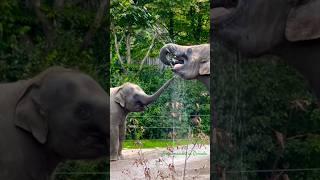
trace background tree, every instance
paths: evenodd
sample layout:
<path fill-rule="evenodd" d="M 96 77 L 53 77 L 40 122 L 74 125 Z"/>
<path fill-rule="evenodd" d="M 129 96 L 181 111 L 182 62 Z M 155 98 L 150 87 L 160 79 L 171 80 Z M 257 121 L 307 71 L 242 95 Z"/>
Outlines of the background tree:
<path fill-rule="evenodd" d="M 148 93 L 154 92 L 167 80 L 173 76 L 171 70 L 165 68 L 160 64 L 158 58 L 160 49 L 164 44 L 172 42 L 184 45 L 209 43 L 209 1 L 189 0 L 180 1 L 160 0 L 144 0 L 140 1 L 130 0 L 114 0 L 111 4 L 111 24 L 112 28 L 111 53 L 111 87 L 119 86 L 125 82 L 130 82 L 138 84 Z M 136 123 L 146 128 L 138 136 L 135 130 L 128 132 L 127 139 L 167 139 L 169 134 L 172 130 L 173 123 L 182 130 L 178 134 L 178 138 L 185 138 L 187 134 L 191 119 L 191 115 L 195 114 L 208 115 L 210 111 L 209 106 L 209 96 L 204 86 L 197 82 L 190 82 L 178 80 L 158 100 L 143 113 L 133 113 L 127 124 L 132 126 Z M 202 118 L 202 130 L 209 134 L 210 116 Z M 183 108 L 177 110 L 173 110 L 172 103 L 180 103 Z M 168 127 L 169 128 L 149 128 L 146 127 Z M 130 42 L 128 42 L 128 32 L 130 35 Z M 182 115 L 177 116 L 177 112 Z"/>
<path fill-rule="evenodd" d="M 318 168 L 320 165 L 320 120 L 320 113 L 316 98 L 310 90 L 306 81 L 301 75 L 278 58 L 271 56 L 265 56 L 258 59 L 246 59 L 236 54 L 230 52 L 216 44 L 213 46 L 214 58 L 215 76 L 212 80 L 214 90 L 213 94 L 216 100 L 216 107 L 218 126 L 218 130 L 214 132 L 215 142 L 213 145 L 214 152 L 213 161 L 215 163 L 212 176 L 221 180 L 215 170 L 221 168 L 225 169 L 227 179 L 273 179 L 280 178 L 284 179 L 288 176 L 291 179 L 318 179 L 319 175 L 319 171 L 311 171 L 306 169 Z M 305 170 L 288 171 L 285 169 L 303 169 Z"/>

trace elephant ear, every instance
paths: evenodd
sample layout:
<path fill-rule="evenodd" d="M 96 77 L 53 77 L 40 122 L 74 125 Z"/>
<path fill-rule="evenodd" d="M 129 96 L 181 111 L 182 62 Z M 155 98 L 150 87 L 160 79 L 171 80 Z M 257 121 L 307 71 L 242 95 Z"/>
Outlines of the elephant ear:
<path fill-rule="evenodd" d="M 305 3 L 304 3 L 297 5 L 290 10 L 287 20 L 286 26 L 285 35 L 288 41 L 294 42 L 295 41 L 310 40 L 320 38 L 320 1 L 318 0 L 309 0 Z"/>
<path fill-rule="evenodd" d="M 115 103 L 116 101 L 119 105 L 120 103 L 120 106 L 124 108 L 125 106 L 125 97 L 122 91 L 122 87 L 118 87 L 120 88 L 115 92 L 115 98 L 114 96 Z"/>
<path fill-rule="evenodd" d="M 204 60 L 200 62 L 199 73 L 201 75 L 210 75 L 210 61 L 208 60 Z"/>
<path fill-rule="evenodd" d="M 15 113 L 14 121 L 15 125 L 31 133 L 37 141 L 43 144 L 47 141 L 48 127 L 46 116 L 46 112 L 40 101 L 39 86 L 35 85 L 31 85 L 25 89 L 18 101 L 16 106 Z"/>

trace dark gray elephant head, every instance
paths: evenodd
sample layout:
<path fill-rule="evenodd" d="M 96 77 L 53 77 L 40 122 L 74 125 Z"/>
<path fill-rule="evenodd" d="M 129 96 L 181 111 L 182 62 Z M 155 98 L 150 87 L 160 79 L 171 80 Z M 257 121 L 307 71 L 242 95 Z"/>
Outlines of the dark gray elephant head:
<path fill-rule="evenodd" d="M 32 79 L 25 82 L 26 86 L 21 92 L 19 99 L 16 105 L 14 122 L 19 127 L 32 134 L 35 139 L 40 143 L 45 145 L 48 150 L 53 152 L 62 158 L 73 159 L 95 158 L 108 155 L 108 142 L 109 137 L 108 128 L 108 119 L 109 97 L 99 84 L 90 77 L 82 73 L 61 68 L 51 68 Z"/>
<path fill-rule="evenodd" d="M 212 41 L 220 40 L 226 45 L 234 48 L 247 55 L 259 55 L 265 53 L 270 53 L 280 45 L 284 43 L 311 40 L 320 38 L 320 24 L 318 23 L 320 20 L 320 1 L 314 0 L 216 0 L 218 1 L 212 0 L 211 21 L 213 29 L 213 36 Z"/>
<path fill-rule="evenodd" d="M 170 84 L 173 79 L 174 78 L 172 78 L 163 85 L 158 91 L 151 95 L 147 95 L 138 85 L 131 83 L 126 83 L 116 89 L 115 94 L 115 101 L 123 108 L 130 112 L 140 112 L 144 110 L 146 106 L 154 102 L 164 91 Z"/>
<path fill-rule="evenodd" d="M 205 76 L 210 75 L 210 45 L 206 44 L 190 46 L 183 46 L 175 44 L 165 44 L 160 51 L 160 59 L 164 64 L 172 66 L 172 70 L 177 74 L 183 78 L 188 80 L 191 79 L 196 79 L 200 76 Z"/>

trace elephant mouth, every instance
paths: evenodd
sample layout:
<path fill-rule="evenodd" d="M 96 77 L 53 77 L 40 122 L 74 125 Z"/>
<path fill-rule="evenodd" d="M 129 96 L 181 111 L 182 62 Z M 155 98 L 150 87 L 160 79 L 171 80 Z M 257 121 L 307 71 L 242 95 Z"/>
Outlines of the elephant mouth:
<path fill-rule="evenodd" d="M 136 104 L 135 108 L 137 112 L 144 111 L 147 105 L 142 102 L 138 101 L 140 102 L 137 102 L 137 106 Z"/>
<path fill-rule="evenodd" d="M 106 141 L 107 135 L 103 135 L 98 133 L 94 133 L 90 134 L 82 143 L 82 146 L 93 148 L 102 149 L 100 148 L 105 148 L 106 146 Z"/>
<path fill-rule="evenodd" d="M 169 62 L 172 69 L 172 70 L 176 71 L 182 68 L 185 63 L 185 62 L 187 59 L 187 57 L 180 56 L 176 56 L 170 53 L 168 53 L 166 59 L 167 57 L 168 62 Z"/>
<path fill-rule="evenodd" d="M 145 110 L 145 106 L 141 106 L 137 108 L 137 111 L 140 112 Z"/>

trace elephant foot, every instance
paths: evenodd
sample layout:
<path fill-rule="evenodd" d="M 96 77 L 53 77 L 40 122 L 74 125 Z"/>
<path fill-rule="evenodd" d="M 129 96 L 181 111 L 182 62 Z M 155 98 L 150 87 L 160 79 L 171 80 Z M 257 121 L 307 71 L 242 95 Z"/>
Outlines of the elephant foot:
<path fill-rule="evenodd" d="M 110 161 L 117 161 L 118 160 L 118 156 L 110 156 Z"/>

